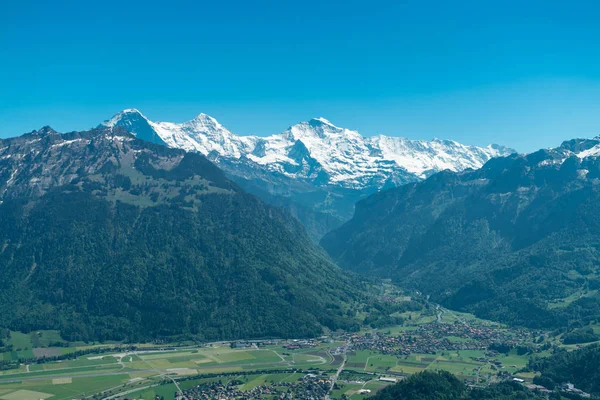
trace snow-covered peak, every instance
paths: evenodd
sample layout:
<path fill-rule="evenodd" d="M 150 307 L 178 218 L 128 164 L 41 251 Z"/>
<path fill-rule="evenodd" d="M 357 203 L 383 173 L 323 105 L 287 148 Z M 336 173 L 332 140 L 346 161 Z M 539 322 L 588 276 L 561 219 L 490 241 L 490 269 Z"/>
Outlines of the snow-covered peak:
<path fill-rule="evenodd" d="M 193 119 L 183 123 L 179 124 L 173 124 L 191 132 L 198 133 L 202 133 L 213 136 L 233 136 L 233 134 L 224 127 L 214 118 L 206 114 L 202 113 Z"/>
<path fill-rule="evenodd" d="M 322 117 L 293 125 L 281 133 L 267 137 L 239 136 L 229 131 L 214 118 L 204 113 L 185 123 L 152 122 L 135 109 L 123 110 L 103 125 L 121 126 L 142 138 L 157 137 L 168 146 L 208 154 L 215 153 L 224 159 L 237 160 L 244 158 L 250 167 L 271 171 L 320 185 L 336 185 L 355 188 L 382 187 L 391 181 L 398 183 L 425 178 L 435 172 L 447 169 L 454 171 L 480 167 L 491 158 L 511 154 L 513 150 L 495 144 L 485 147 L 467 146 L 451 140 L 435 139 L 431 141 L 415 140 L 381 135 L 365 138 L 357 131 L 339 127 Z"/>
<path fill-rule="evenodd" d="M 106 126 L 121 126 L 141 139 L 159 142 L 173 148 L 179 148 L 189 151 L 197 151 L 206 155 L 214 151 L 223 156 L 237 158 L 246 153 L 250 145 L 256 140 L 249 138 L 242 138 L 233 134 L 219 123 L 215 118 L 203 113 L 188 121 L 182 123 L 162 122 L 152 122 L 136 109 L 128 109 L 116 114 L 113 118 L 102 124 Z"/>
<path fill-rule="evenodd" d="M 348 138 L 352 138 L 356 140 L 363 137 L 358 132 L 343 128 L 338 127 L 324 118 L 320 117 L 306 122 L 302 122 L 292 126 L 286 131 L 284 133 L 298 140 L 302 140 L 304 138 L 319 138 L 331 141 L 332 140 L 345 140 Z"/>
<path fill-rule="evenodd" d="M 128 108 L 130 109 L 126 109 L 121 112 L 123 114 L 138 114 L 142 116 L 144 115 L 137 109 L 135 108 Z"/>
<path fill-rule="evenodd" d="M 138 119 L 148 120 L 140 111 L 134 108 L 129 108 L 131 109 L 126 109 L 114 115 L 111 119 L 104 121 L 101 125 L 108 127 L 112 127 L 117 126 L 125 120 Z"/>
<path fill-rule="evenodd" d="M 138 110 L 134 108 L 126 109 L 114 115 L 112 118 L 101 123 L 99 127 L 108 127 L 112 128 L 116 127 L 120 127 L 133 134 L 137 137 L 143 140 L 158 144 L 166 144 L 157 133 L 153 126 L 151 121 Z"/>
<path fill-rule="evenodd" d="M 196 124 L 207 127 L 217 127 L 223 128 L 221 124 L 214 118 L 206 114 L 202 113 L 200 113 L 193 119 L 187 122 L 186 124 Z"/>
<path fill-rule="evenodd" d="M 330 121 L 322 117 L 318 117 L 310 120 L 309 123 L 316 124 L 323 124 L 335 127 Z"/>
<path fill-rule="evenodd" d="M 486 162 L 493 157 L 511 154 L 513 150 L 505 148 L 498 150 L 489 146 L 484 148 L 464 145 L 452 140 L 434 139 L 430 141 L 420 140 L 412 140 L 400 137 L 378 136 L 367 139 L 372 147 L 379 150 L 383 159 L 391 160 L 422 179 L 433 173 L 443 170 L 459 171 L 469 168 L 479 168 Z"/>

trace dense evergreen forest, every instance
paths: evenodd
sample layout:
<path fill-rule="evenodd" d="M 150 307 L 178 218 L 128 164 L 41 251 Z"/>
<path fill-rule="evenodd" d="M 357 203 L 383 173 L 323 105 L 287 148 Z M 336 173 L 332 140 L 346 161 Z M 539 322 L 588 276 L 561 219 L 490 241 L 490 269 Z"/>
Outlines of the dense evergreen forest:
<path fill-rule="evenodd" d="M 567 383 L 573 383 L 577 388 L 586 392 L 600 396 L 600 346 L 596 345 L 592 345 L 573 351 L 557 351 L 551 357 L 545 358 L 534 358 L 530 359 L 529 366 L 530 369 L 541 373 L 541 377 L 537 377 L 534 381 L 547 387 Z"/>
<path fill-rule="evenodd" d="M 597 144 L 599 140 L 567 142 L 559 150 L 546 150 L 527 155 L 518 155 L 490 160 L 479 170 L 460 173 L 441 172 L 422 182 L 380 192 L 358 203 L 354 219 L 324 237 L 321 244 L 342 267 L 363 273 L 391 278 L 401 285 L 417 288 L 449 308 L 472 312 L 481 317 L 533 328 L 581 327 L 600 319 L 600 190 L 597 184 L 600 174 L 600 158 L 568 157 L 569 149 L 584 148 Z"/>
<path fill-rule="evenodd" d="M 227 179 L 220 170 L 202 156 L 143 142 L 120 130 L 100 130 L 62 135 L 47 129 L 2 143 L 12 156 L 0 159 L 0 175 L 13 177 L 4 190 L 0 216 L 0 326 L 27 332 L 34 329 L 59 329 L 67 340 L 115 339 L 144 340 L 181 334 L 201 340 L 270 337 L 305 337 L 321 334 L 322 327 L 352 329 L 358 325 L 347 313 L 348 305 L 360 292 L 356 283 L 341 272 L 309 238 L 298 222 L 290 215 L 276 208 L 268 206 Z"/>
<path fill-rule="evenodd" d="M 372 397 L 373 400 L 494 400 L 522 400 L 529 399 L 538 400 L 547 399 L 546 395 L 534 392 L 517 383 L 505 382 L 482 389 L 470 389 L 452 374 L 446 371 L 425 371 L 412 375 L 399 383 L 385 388 Z M 550 397 L 560 399 L 559 395 Z"/>

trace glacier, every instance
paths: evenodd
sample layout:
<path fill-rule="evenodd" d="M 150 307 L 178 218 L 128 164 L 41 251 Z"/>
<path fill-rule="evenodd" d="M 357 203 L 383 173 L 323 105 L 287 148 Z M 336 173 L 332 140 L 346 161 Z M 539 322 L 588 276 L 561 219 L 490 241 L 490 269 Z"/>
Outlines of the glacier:
<path fill-rule="evenodd" d="M 120 126 L 142 139 L 189 151 L 198 151 L 218 163 L 221 158 L 238 163 L 243 162 L 245 167 L 260 169 L 310 183 L 316 186 L 336 186 L 352 189 L 383 188 L 423 179 L 442 170 L 460 171 L 471 168 L 476 169 L 492 158 L 516 153 L 513 149 L 493 144 L 485 147 L 466 145 L 450 140 L 435 139 L 428 141 L 381 135 L 366 138 L 355 130 L 339 127 L 324 118 L 316 118 L 293 125 L 281 133 L 265 137 L 255 136 L 242 136 L 234 134 L 209 115 L 201 114 L 189 121 L 181 123 L 151 121 L 136 109 L 126 109 L 100 124 L 107 127 Z"/>

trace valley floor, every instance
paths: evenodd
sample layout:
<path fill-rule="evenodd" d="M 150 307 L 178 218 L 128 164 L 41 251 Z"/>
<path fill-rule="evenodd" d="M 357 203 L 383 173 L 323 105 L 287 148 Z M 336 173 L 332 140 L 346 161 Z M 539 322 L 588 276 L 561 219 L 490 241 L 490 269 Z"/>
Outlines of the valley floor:
<path fill-rule="evenodd" d="M 426 370 L 447 370 L 474 387 L 506 380 L 520 379 L 529 384 L 535 375 L 525 369 L 531 356 L 549 356 L 548 348 L 562 346 L 560 339 L 545 332 L 512 328 L 429 304 L 423 310 L 401 313 L 404 324 L 380 329 L 367 328 L 355 333 L 334 332 L 317 339 L 220 342 L 199 344 L 192 343 L 122 345 L 117 343 L 105 344 L 64 343 L 59 348 L 60 336 L 54 330 L 28 333 L 11 332 L 9 341 L 13 351 L 1 353 L 0 360 L 23 359 L 30 360 L 14 368 L 0 371 L 0 400 L 75 399 L 156 399 L 237 398 L 248 397 L 269 399 L 293 393 L 295 398 L 363 399 L 410 374 Z M 500 352 L 493 349 L 495 343 L 509 344 L 510 351 Z M 78 355 L 69 359 L 69 354 Z"/>

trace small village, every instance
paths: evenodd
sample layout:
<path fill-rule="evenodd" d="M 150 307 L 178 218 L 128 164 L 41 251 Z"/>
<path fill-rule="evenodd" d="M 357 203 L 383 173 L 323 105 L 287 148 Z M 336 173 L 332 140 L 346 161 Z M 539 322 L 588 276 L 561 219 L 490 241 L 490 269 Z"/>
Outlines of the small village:
<path fill-rule="evenodd" d="M 415 330 L 407 330 L 394 335 L 380 331 L 370 332 L 362 334 L 347 334 L 346 338 L 355 350 L 372 350 L 387 355 L 406 356 L 414 353 L 423 354 L 433 354 L 440 351 L 471 350 L 486 350 L 493 344 L 501 344 L 514 347 L 530 341 L 538 333 L 528 330 L 517 329 L 509 330 L 496 328 L 488 326 L 471 326 L 457 322 L 450 324 L 442 324 L 434 322 L 417 326 Z"/>
<path fill-rule="evenodd" d="M 180 394 L 176 394 L 175 400 L 209 400 L 232 400 L 236 399 L 243 400 L 272 399 L 282 399 L 313 400 L 322 399 L 326 397 L 331 387 L 331 381 L 328 377 L 315 374 L 307 374 L 296 382 L 274 382 L 257 386 L 247 391 L 241 389 L 242 381 L 231 381 L 226 384 L 220 383 L 214 383 L 199 385 Z"/>

